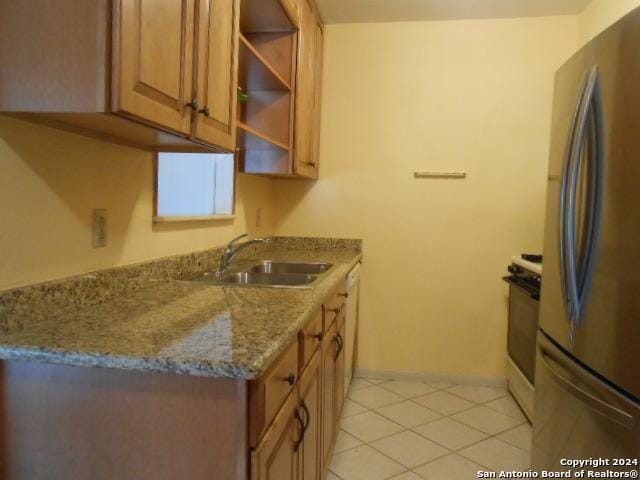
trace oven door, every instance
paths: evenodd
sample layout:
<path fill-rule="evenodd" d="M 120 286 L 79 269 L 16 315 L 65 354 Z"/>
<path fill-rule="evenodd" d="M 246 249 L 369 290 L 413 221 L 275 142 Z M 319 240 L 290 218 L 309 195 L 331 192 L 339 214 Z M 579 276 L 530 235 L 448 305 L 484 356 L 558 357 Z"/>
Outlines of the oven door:
<path fill-rule="evenodd" d="M 505 281 L 510 284 L 509 316 L 508 327 L 508 352 L 509 356 L 522 372 L 532 385 L 535 385 L 535 373 L 536 343 L 538 328 L 539 296 L 536 292 L 521 285 L 510 277 L 504 277 Z"/>

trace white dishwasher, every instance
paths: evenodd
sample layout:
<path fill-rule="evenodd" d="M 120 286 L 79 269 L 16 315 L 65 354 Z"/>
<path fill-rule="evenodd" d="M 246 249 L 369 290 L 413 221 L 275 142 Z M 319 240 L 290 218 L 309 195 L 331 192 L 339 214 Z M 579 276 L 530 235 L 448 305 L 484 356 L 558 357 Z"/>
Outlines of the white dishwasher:
<path fill-rule="evenodd" d="M 347 291 L 348 295 L 345 303 L 346 313 L 346 319 L 345 334 L 346 338 L 345 353 L 345 383 L 344 394 L 346 398 L 355 367 L 355 358 L 356 348 L 355 344 L 358 315 L 359 279 L 360 281 L 360 262 L 351 271 L 347 278 Z"/>

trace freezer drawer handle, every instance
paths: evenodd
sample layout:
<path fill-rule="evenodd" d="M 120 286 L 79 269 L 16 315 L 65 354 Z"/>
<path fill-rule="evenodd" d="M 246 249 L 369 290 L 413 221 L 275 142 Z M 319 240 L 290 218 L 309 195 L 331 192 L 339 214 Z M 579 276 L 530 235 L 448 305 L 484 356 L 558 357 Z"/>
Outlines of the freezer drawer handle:
<path fill-rule="evenodd" d="M 573 383 L 558 372 L 552 365 L 553 360 L 545 350 L 541 348 L 540 351 L 542 360 L 554 379 L 562 388 L 597 412 L 609 418 L 615 422 L 630 430 L 635 429 L 635 420 L 633 416 L 602 400 L 584 390 Z"/>

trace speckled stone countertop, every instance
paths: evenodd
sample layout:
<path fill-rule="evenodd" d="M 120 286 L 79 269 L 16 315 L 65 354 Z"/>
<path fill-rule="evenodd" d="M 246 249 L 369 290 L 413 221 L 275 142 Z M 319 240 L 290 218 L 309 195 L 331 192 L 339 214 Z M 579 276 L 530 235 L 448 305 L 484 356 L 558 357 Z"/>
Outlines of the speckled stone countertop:
<path fill-rule="evenodd" d="M 60 281 L 0 292 L 0 359 L 34 361 L 68 365 L 101 367 L 213 377 L 252 379 L 259 377 L 294 339 L 296 334 L 313 316 L 323 301 L 361 258 L 361 242 L 356 240 L 313 239 L 276 237 L 271 246 L 248 249 L 241 259 L 331 262 L 334 267 L 317 279 L 312 289 L 285 289 L 250 287 L 223 287 L 184 281 L 190 275 L 211 269 L 221 254 L 218 249 L 90 274 Z"/>

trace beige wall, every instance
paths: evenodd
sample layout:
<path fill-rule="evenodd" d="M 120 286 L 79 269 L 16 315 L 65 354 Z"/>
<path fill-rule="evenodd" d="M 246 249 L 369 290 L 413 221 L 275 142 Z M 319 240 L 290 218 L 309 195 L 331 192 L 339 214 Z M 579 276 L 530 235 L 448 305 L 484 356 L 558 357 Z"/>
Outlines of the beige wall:
<path fill-rule="evenodd" d="M 579 17 L 579 41 L 581 45 L 587 42 L 627 13 L 635 8 L 640 7 L 640 0 L 593 0 L 584 10 Z"/>
<path fill-rule="evenodd" d="M 370 369 L 497 377 L 504 373 L 507 307 L 507 287 L 501 280 L 512 253 L 541 251 L 553 79 L 554 72 L 576 48 L 578 24 L 576 16 L 509 20 L 328 25 L 326 43 L 321 154 L 321 180 L 314 185 L 277 182 L 276 234 L 364 237 L 365 259 L 362 288 L 360 366 Z M 415 170 L 467 171 L 468 180 L 413 180 Z"/>
<path fill-rule="evenodd" d="M 233 221 L 152 225 L 153 197 L 152 154 L 0 116 L 0 289 L 8 288 L 130 263 L 222 245 L 234 236 L 247 231 L 257 234 L 272 234 L 272 185 L 270 180 L 242 175 L 238 177 L 237 219 Z M 109 245 L 99 249 L 92 249 L 91 225 L 93 208 L 107 208 Z M 255 228 L 256 207 L 262 207 L 262 228 Z"/>

